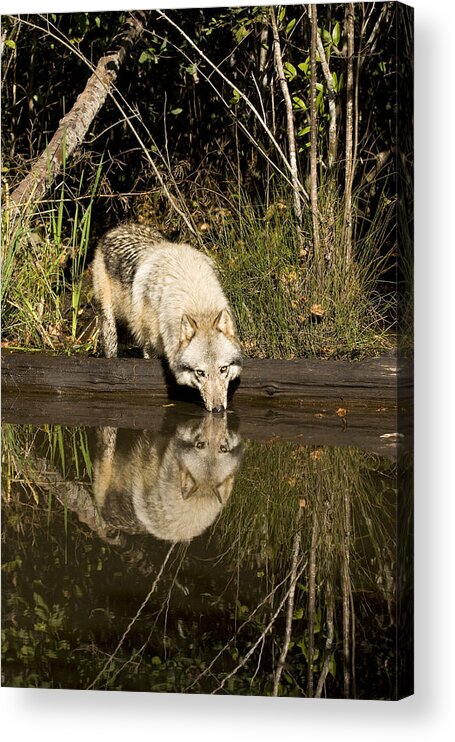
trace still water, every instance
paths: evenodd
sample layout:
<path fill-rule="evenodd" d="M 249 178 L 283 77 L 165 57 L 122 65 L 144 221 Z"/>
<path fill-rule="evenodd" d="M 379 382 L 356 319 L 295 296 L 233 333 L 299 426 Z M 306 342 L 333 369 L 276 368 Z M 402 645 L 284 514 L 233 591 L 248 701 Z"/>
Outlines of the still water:
<path fill-rule="evenodd" d="M 171 408 L 156 428 L 145 430 L 53 425 L 3 425 L 2 550 L 3 684 L 7 686 L 345 698 L 392 699 L 399 695 L 400 658 L 397 653 L 401 609 L 397 608 L 397 562 L 405 560 L 397 542 L 398 493 L 396 459 L 353 447 L 308 445 L 276 438 L 261 441 L 244 438 L 233 417 L 201 413 L 186 416 Z M 400 482 L 411 479 L 410 466 L 404 465 Z M 401 536 L 412 526 L 405 520 L 399 523 Z"/>

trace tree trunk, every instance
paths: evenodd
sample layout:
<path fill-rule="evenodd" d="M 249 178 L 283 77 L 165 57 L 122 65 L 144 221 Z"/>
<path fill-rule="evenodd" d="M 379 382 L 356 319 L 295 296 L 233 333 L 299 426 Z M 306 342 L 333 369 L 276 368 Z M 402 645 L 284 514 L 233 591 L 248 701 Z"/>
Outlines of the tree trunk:
<path fill-rule="evenodd" d="M 269 87 L 270 84 L 270 97 L 272 105 L 272 119 L 274 116 L 273 93 L 273 75 L 269 81 L 267 73 L 268 49 L 269 28 L 268 13 L 264 12 L 261 22 L 260 45 L 258 73 L 258 77 L 260 94 L 262 96 L 263 114 L 264 119 L 266 119 L 265 104 Z M 266 160 L 266 189 L 265 193 L 266 203 L 267 210 L 270 205 L 270 186 L 271 176 L 270 163 Z M 272 129 L 274 136 L 276 133 L 276 127 L 272 122 Z"/>
<path fill-rule="evenodd" d="M 61 170 L 63 165 L 82 141 L 89 127 L 104 103 L 117 77 L 118 71 L 131 47 L 137 42 L 143 31 L 144 14 L 139 12 L 129 17 L 125 24 L 124 29 L 118 36 L 120 42 L 116 50 L 100 59 L 95 70 L 88 80 L 84 89 L 67 115 L 63 117 L 57 130 L 46 148 L 37 159 L 28 175 L 24 178 L 11 195 L 12 207 L 28 206 L 42 198 Z"/>
<path fill-rule="evenodd" d="M 310 71 L 311 69 L 310 86 L 310 199 L 312 216 L 314 257 L 316 265 L 317 275 L 320 283 L 322 276 L 322 257 L 320 247 L 318 202 L 317 189 L 317 122 L 316 101 L 317 95 L 316 86 L 317 78 L 316 59 L 317 39 L 318 35 L 317 24 L 317 17 L 316 4 L 308 5 L 309 14 L 311 18 Z"/>
<path fill-rule="evenodd" d="M 347 62 L 346 120 L 345 173 L 345 202 L 343 232 L 345 248 L 345 255 L 347 264 L 351 261 L 352 253 L 352 196 L 354 156 L 353 148 L 354 132 L 354 3 L 348 3 L 346 7 Z"/>
<path fill-rule="evenodd" d="M 278 28 L 275 13 L 273 8 L 271 8 L 271 20 L 273 39 L 274 59 L 280 85 L 285 103 L 286 115 L 288 147 L 289 149 L 289 160 L 291 168 L 291 179 L 293 191 L 294 208 L 295 214 L 300 229 L 302 225 L 302 207 L 300 195 L 301 188 L 299 182 L 294 117 L 291 97 L 287 81 L 285 76 Z"/>
<path fill-rule="evenodd" d="M 351 498 L 347 483 L 343 494 L 343 526 L 344 538 L 342 544 L 342 594 L 343 606 L 342 613 L 343 655 L 343 675 L 344 697 L 348 699 L 355 684 L 351 653 L 352 649 L 352 656 L 355 648 L 354 641 L 354 629 L 351 623 L 352 594 L 350 564 L 351 534 Z M 354 620 L 354 616 L 352 611 L 352 623 Z"/>
<path fill-rule="evenodd" d="M 309 698 L 313 697 L 314 671 L 313 665 L 314 649 L 314 635 L 316 604 L 316 584 L 317 564 L 318 528 L 317 511 L 318 499 L 317 497 L 313 505 L 312 530 L 312 535 L 309 559 L 308 586 L 308 597 L 307 608 L 308 620 L 307 624 L 308 642 L 307 648 L 308 654 L 307 687 L 307 695 Z"/>
<path fill-rule="evenodd" d="M 336 160 L 337 154 L 337 135 L 336 126 L 337 122 L 336 107 L 336 92 L 331 71 L 328 64 L 323 44 L 318 30 L 317 29 L 316 37 L 317 50 L 319 54 L 321 65 L 326 82 L 328 91 L 329 121 L 328 146 L 328 165 L 330 170 Z M 313 5 L 314 12 L 316 19 L 315 23 L 317 28 L 317 5 Z"/>
<path fill-rule="evenodd" d="M 196 51 L 198 54 L 244 102 L 252 112 L 259 122 L 269 137 L 286 168 L 291 174 L 291 185 L 294 190 L 295 184 L 292 178 L 292 169 L 291 164 L 277 141 L 273 131 L 274 122 L 272 110 L 272 130 L 268 125 L 263 116 L 253 104 L 251 101 L 222 71 L 197 45 L 179 25 L 158 8 L 156 11 L 159 17 L 164 19 L 177 30 Z M 308 195 L 302 183 L 297 179 L 297 187 L 302 199 L 308 200 Z M 287 179 L 287 175 L 278 169 L 261 146 L 261 151 L 268 161 L 276 169 Z M 212 83 L 209 76 L 205 76 L 205 78 L 213 88 L 219 97 L 223 99 L 216 87 Z M 246 128 L 242 126 L 243 130 L 248 137 L 254 141 L 253 137 Z M 273 86 L 273 79 L 271 82 L 271 89 Z"/>

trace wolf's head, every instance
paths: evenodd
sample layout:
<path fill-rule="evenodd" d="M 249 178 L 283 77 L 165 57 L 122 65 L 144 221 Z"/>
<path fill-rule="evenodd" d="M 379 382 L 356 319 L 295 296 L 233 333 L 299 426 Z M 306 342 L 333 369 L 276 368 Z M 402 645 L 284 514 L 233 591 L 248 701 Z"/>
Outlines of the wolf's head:
<path fill-rule="evenodd" d="M 131 473 L 128 477 L 135 517 L 146 530 L 160 539 L 176 543 L 189 541 L 201 534 L 213 523 L 226 504 L 232 493 L 236 476 L 241 464 L 242 452 L 242 439 L 235 430 L 228 428 L 228 414 L 214 415 L 205 412 L 202 419 L 193 418 L 179 423 L 164 451 L 160 450 L 163 442 L 149 437 L 151 433 L 144 433 L 137 446 L 131 462 Z"/>
<path fill-rule="evenodd" d="M 228 428 L 226 415 L 206 415 L 202 421 L 192 421 L 179 426 L 173 442 L 173 448 L 179 466 L 181 490 L 181 497 L 185 500 L 205 498 L 207 500 L 214 499 L 223 507 L 231 493 L 236 473 L 240 465 L 242 450 L 242 442 L 239 434 Z"/>
<path fill-rule="evenodd" d="M 179 349 L 172 367 L 178 384 L 189 386 L 199 390 L 207 410 L 215 412 L 223 412 L 227 406 L 227 395 L 229 383 L 240 375 L 242 366 L 242 356 L 233 318 L 229 310 L 225 308 L 215 318 L 201 317 L 196 318 L 184 313 L 181 322 Z"/>

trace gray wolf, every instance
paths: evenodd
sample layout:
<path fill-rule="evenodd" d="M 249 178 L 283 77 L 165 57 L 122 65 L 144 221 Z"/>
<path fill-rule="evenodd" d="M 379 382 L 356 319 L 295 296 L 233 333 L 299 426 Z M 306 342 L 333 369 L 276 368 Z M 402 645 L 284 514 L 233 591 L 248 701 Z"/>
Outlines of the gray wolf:
<path fill-rule="evenodd" d="M 98 432 L 101 443 L 94 465 L 93 489 L 98 510 L 105 524 L 132 533 L 148 532 L 159 539 L 171 542 L 189 542 L 208 528 L 218 515 L 231 495 L 236 475 L 241 463 L 242 446 L 240 434 L 228 429 L 226 415 L 213 415 L 205 413 L 202 419 L 191 419 L 180 422 L 171 436 L 143 431 L 130 451 L 124 452 L 116 443 L 116 428 L 101 428 Z"/>
<path fill-rule="evenodd" d="M 165 357 L 178 384 L 192 387 L 199 390 L 207 410 L 221 413 L 226 407 L 229 382 L 241 375 L 242 355 L 233 315 L 220 284 L 214 264 L 209 257 L 187 244 L 170 243 L 158 232 L 148 227 L 135 224 L 125 224 L 110 230 L 100 241 L 96 248 L 93 265 L 93 282 L 95 298 L 100 308 L 102 343 L 106 357 L 115 357 L 117 353 L 117 336 L 116 321 L 123 321 L 133 334 L 135 341 L 143 350 L 144 358 L 150 358 L 153 352 Z"/>

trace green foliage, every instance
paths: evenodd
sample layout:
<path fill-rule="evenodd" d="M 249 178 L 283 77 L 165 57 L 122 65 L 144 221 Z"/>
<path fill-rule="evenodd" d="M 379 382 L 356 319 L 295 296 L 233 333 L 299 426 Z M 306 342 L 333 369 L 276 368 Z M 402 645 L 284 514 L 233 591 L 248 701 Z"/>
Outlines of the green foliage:
<path fill-rule="evenodd" d="M 87 312 L 87 261 L 91 248 L 91 226 L 92 210 L 102 171 L 102 161 L 92 177 L 87 195 L 84 172 L 80 177 L 77 193 L 72 197 L 66 192 L 64 180 L 43 208 L 26 216 L 19 222 L 11 223 L 6 209 L 3 213 L 2 259 L 3 263 L 2 300 L 3 332 L 8 345 L 31 349 L 72 350 L 90 350 L 93 346 L 93 338 L 87 336 L 81 320 Z"/>
<path fill-rule="evenodd" d="M 397 46 L 393 33 L 396 8 L 391 2 L 382 16 L 382 7 L 355 5 L 355 47 L 360 54 L 362 21 L 368 11 L 368 34 L 378 22 L 379 36 L 374 55 L 363 45 L 359 74 L 358 149 L 354 180 L 355 201 L 352 218 L 356 241 L 353 266 L 345 267 L 342 232 L 346 87 L 345 6 L 318 5 L 318 25 L 336 93 L 338 159 L 328 178 L 329 89 L 319 59 L 317 63 L 317 149 L 320 185 L 318 196 L 325 255 L 322 282 L 314 259 L 309 206 L 304 202 L 303 239 L 292 216 L 292 194 L 280 155 L 252 109 L 253 105 L 287 157 L 286 113 L 275 78 L 269 8 L 260 6 L 168 11 L 188 39 L 153 11 L 147 12 L 146 33 L 126 58 L 114 92 L 118 107 L 110 99 L 99 112 L 78 155 L 64 165 L 62 177 L 42 204 L 33 204 L 14 228 L 5 209 L 3 219 L 3 280 L 2 289 L 3 341 L 13 347 L 71 352 L 96 348 L 95 320 L 90 305 L 89 264 L 95 239 L 111 225 L 138 215 L 174 238 L 194 241 L 215 253 L 246 339 L 247 353 L 291 357 L 302 354 L 351 357 L 374 353 L 387 345 L 386 333 L 394 324 L 390 286 L 383 288 L 383 268 L 393 274 L 395 186 L 393 157 L 377 176 L 371 177 L 379 153 L 398 150 L 395 114 Z M 111 48 L 126 19 L 126 12 L 80 13 L 3 17 L 2 164 L 5 206 L 9 196 L 82 90 L 93 63 Z M 298 149 L 298 177 L 308 190 L 310 138 L 309 86 L 309 20 L 305 6 L 280 6 L 278 17 L 284 67 L 292 102 Z M 324 308 L 323 319 L 315 320 L 310 309 L 316 303 Z M 214 212 L 227 208 L 219 234 Z M 287 207 L 268 218 L 278 202 Z M 193 229 L 202 224 L 214 229 L 216 233 Z M 409 272 L 403 268 L 403 277 L 409 285 Z M 169 192 L 180 213 L 170 205 Z"/>
<path fill-rule="evenodd" d="M 290 81 L 294 80 L 297 75 L 297 71 L 293 64 L 289 62 L 285 62 L 284 67 L 285 74 L 286 78 Z"/>
<path fill-rule="evenodd" d="M 391 327 L 389 315 L 394 296 L 376 291 L 387 261 L 380 254 L 394 227 L 394 207 L 383 200 L 373 220 L 365 224 L 364 232 L 358 240 L 355 263 L 347 264 L 344 259 L 342 245 L 343 202 L 331 180 L 320 186 L 321 233 L 324 253 L 324 264 L 320 277 L 312 267 L 312 228 L 310 214 L 306 213 L 303 231 L 304 243 L 299 239 L 289 200 L 276 195 L 267 210 L 258 209 L 244 196 L 231 195 L 230 203 L 237 208 L 227 213 L 214 229 L 212 253 L 219 266 L 235 313 L 246 354 L 255 357 L 292 358 L 304 356 L 321 356 L 329 358 L 359 358 L 379 353 L 391 345 L 388 335 Z"/>

